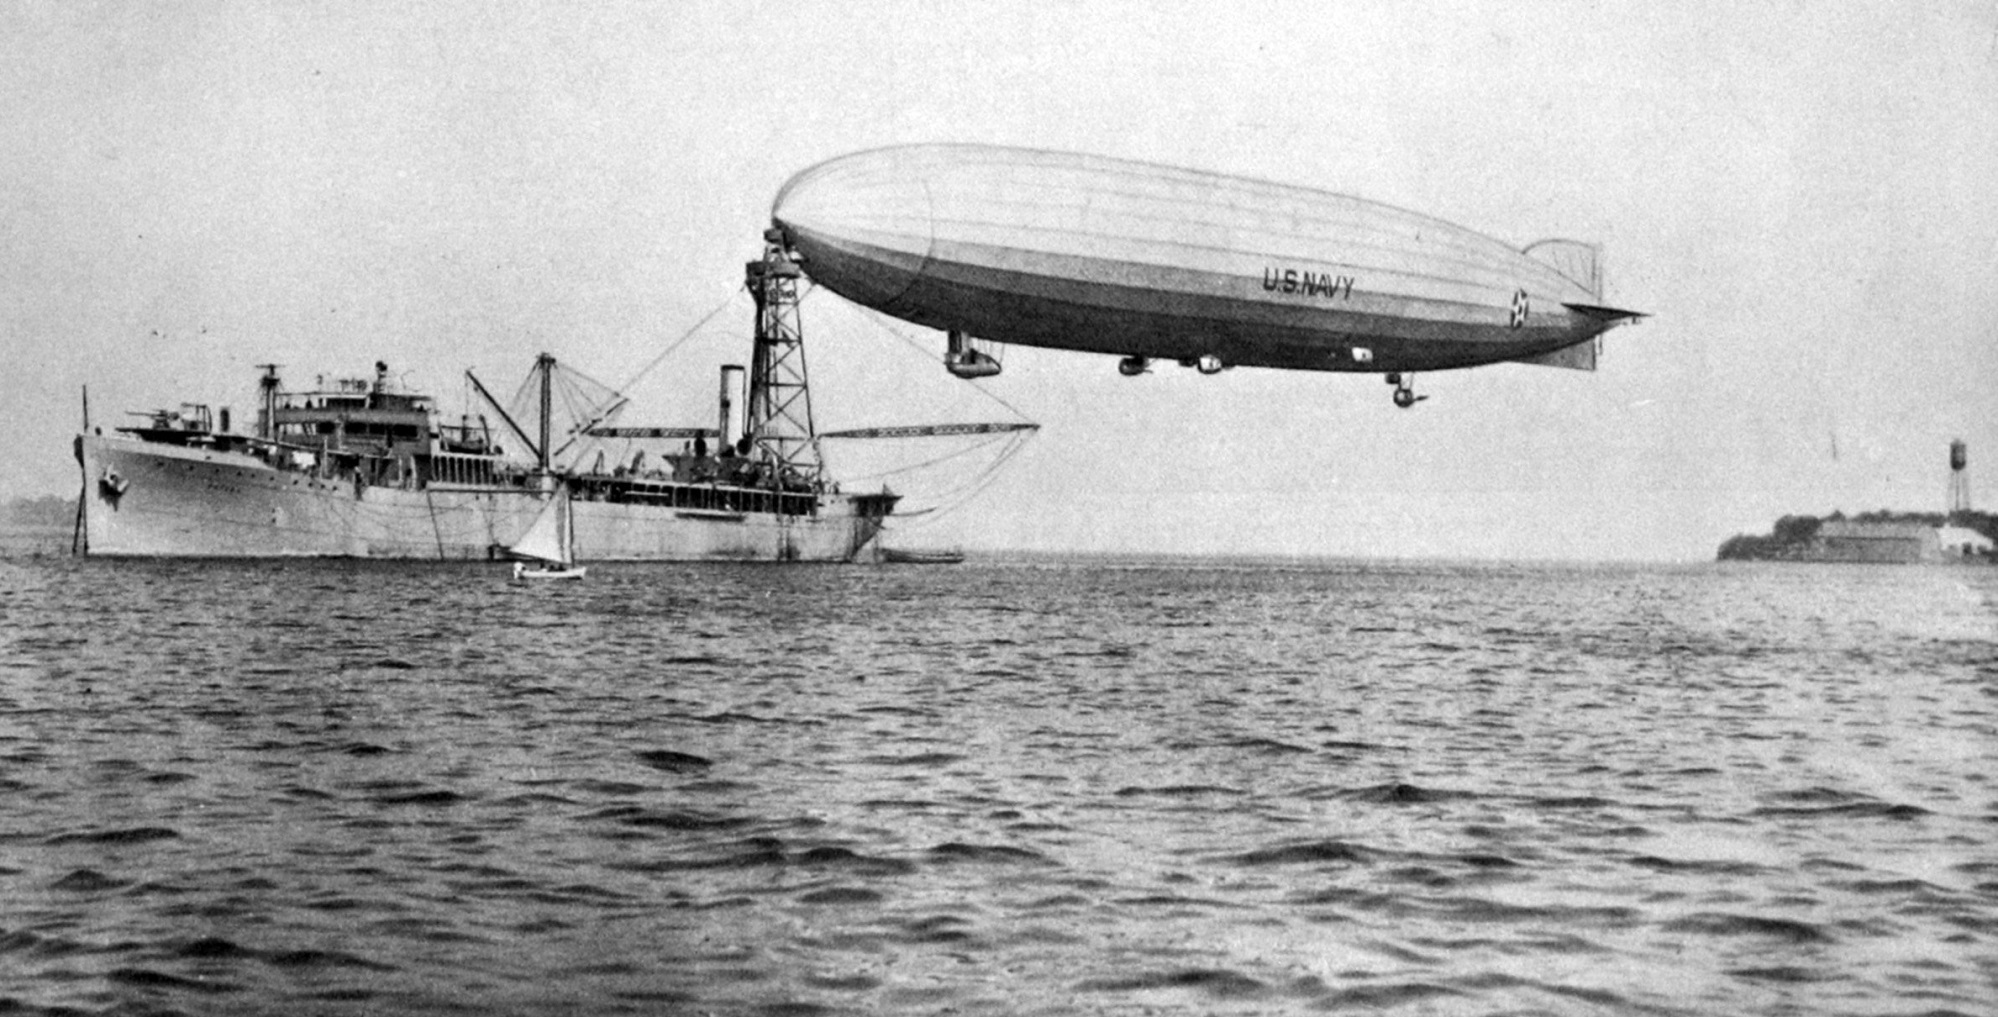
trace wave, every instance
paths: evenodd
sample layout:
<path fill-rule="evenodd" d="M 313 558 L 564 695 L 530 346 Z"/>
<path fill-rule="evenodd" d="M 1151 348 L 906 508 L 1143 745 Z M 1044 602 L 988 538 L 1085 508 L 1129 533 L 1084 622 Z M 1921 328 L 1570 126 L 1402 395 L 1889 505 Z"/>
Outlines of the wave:
<path fill-rule="evenodd" d="M 1726 969 L 1727 975 L 1749 981 L 1768 982 L 1782 984 L 1803 984 L 1833 980 L 1834 976 L 1830 973 L 1794 966 L 1772 966 L 1768 967 L 1746 967 Z"/>
<path fill-rule="evenodd" d="M 1003 864 L 1014 865 L 1054 865 L 1053 860 L 1038 852 L 1029 849 L 1005 845 L 979 845 L 957 842 L 946 842 L 929 849 L 929 857 L 935 861 Z"/>
<path fill-rule="evenodd" d="M 1789 817 L 1813 819 L 1824 818 L 1882 818 L 1900 821 L 1916 820 L 1932 814 L 1930 810 L 1918 806 L 1883 802 L 1875 800 L 1863 800 L 1817 807 L 1799 806 L 1766 806 L 1751 810 L 1750 815 L 1760 817 Z"/>
<path fill-rule="evenodd" d="M 1463 997 L 1468 994 L 1453 988 L 1429 982 L 1403 982 L 1378 985 L 1357 986 L 1329 993 L 1319 1004 L 1321 1008 L 1331 1010 L 1346 1008 L 1389 1009 L 1411 1004 L 1420 1004 L 1446 997 Z"/>
<path fill-rule="evenodd" d="M 1634 1007 L 1631 1000 L 1611 990 L 1549 982 L 1497 972 L 1483 972 L 1477 974 L 1450 979 L 1450 987 L 1489 993 L 1494 990 L 1525 989 L 1579 1000 L 1620 1012 L 1635 1009 L 1652 1009 Z"/>
<path fill-rule="evenodd" d="M 395 965 L 369 959 L 343 950 L 325 950 L 307 948 L 264 953 L 263 959 L 272 966 L 299 969 L 353 968 L 376 971 L 396 971 Z"/>
<path fill-rule="evenodd" d="M 934 710 L 898 705 L 871 705 L 859 707 L 855 712 L 862 714 L 875 715 L 895 715 L 922 718 L 933 718 L 937 715 Z"/>
<path fill-rule="evenodd" d="M 378 795 L 373 799 L 377 804 L 395 806 L 408 805 L 432 807 L 441 807 L 454 806 L 470 800 L 466 795 L 446 789 L 428 789 Z"/>
<path fill-rule="evenodd" d="M 1603 809 L 1619 807 L 1620 803 L 1592 795 L 1574 796 L 1528 797 L 1520 799 L 1531 807 L 1539 809 Z"/>
<path fill-rule="evenodd" d="M 1746 876 L 1768 871 L 1769 867 L 1744 861 L 1671 859 L 1652 855 L 1635 855 L 1625 861 L 1632 866 L 1658 872 L 1678 872 L 1715 875 Z"/>
<path fill-rule="evenodd" d="M 1274 739 L 1263 737 L 1237 737 L 1219 742 L 1219 747 L 1243 749 L 1269 754 L 1290 755 L 1311 753 L 1311 749 Z"/>
<path fill-rule="evenodd" d="M 1550 933 L 1528 928 L 1502 937 L 1484 936 L 1456 936 L 1452 937 L 1424 936 L 1412 937 L 1409 942 L 1446 953 L 1481 957 L 1489 955 L 1518 956 L 1544 953 L 1562 956 L 1612 953 L 1611 947 L 1572 933 Z"/>
<path fill-rule="evenodd" d="M 1693 932 L 1717 936 L 1744 936 L 1776 939 L 1800 944 L 1833 942 L 1834 937 L 1819 926 L 1799 920 L 1748 915 L 1706 912 L 1681 917 L 1665 922 L 1662 927 L 1669 931 Z"/>
<path fill-rule="evenodd" d="M 68 892 L 87 893 L 114 889 L 130 885 L 132 880 L 116 878 L 90 868 L 80 868 L 72 871 L 50 885 L 54 889 Z"/>
<path fill-rule="evenodd" d="M 787 863 L 793 865 L 875 875 L 904 875 L 916 871 L 917 865 L 903 859 L 865 855 L 844 847 L 834 846 L 820 846 L 807 849 L 787 858 Z"/>
<path fill-rule="evenodd" d="M 1322 748 L 1338 751 L 1351 752 L 1390 751 L 1408 751 L 1405 747 L 1363 741 L 1341 740 L 1329 740 L 1320 743 Z"/>
<path fill-rule="evenodd" d="M 207 994 L 225 994 L 240 991 L 242 986 L 210 977 L 186 978 L 149 968 L 119 967 L 111 970 L 105 974 L 105 979 L 116 984 L 149 989 L 170 989 L 180 991 Z"/>
<path fill-rule="evenodd" d="M 75 844 L 80 843 L 114 845 L 136 844 L 169 839 L 178 839 L 181 835 L 168 827 L 140 827 L 86 831 L 57 834 L 47 838 L 44 843 L 51 845 Z"/>
<path fill-rule="evenodd" d="M 961 943 L 974 939 L 974 934 L 966 928 L 972 924 L 968 919 L 955 915 L 946 914 L 929 916 L 899 923 L 900 933 L 895 938 L 901 942 L 919 944 Z"/>
<path fill-rule="evenodd" d="M 805 892 L 797 898 L 802 903 L 817 905 L 853 905 L 881 903 L 885 898 L 881 892 L 861 887 L 833 886 Z"/>
<path fill-rule="evenodd" d="M 604 808 L 587 814 L 584 819 L 615 819 L 620 825 L 645 829 L 658 829 L 690 831 L 731 829 L 748 824 L 750 820 L 744 817 L 729 815 L 716 815 L 693 811 L 675 811 L 657 812 L 641 806 L 627 805 Z"/>
<path fill-rule="evenodd" d="M 1239 795 L 1243 793 L 1240 789 L 1216 785 L 1190 784 L 1192 785 L 1169 785 L 1153 787 L 1130 786 L 1122 787 L 1113 793 L 1114 797 L 1123 798 L 1152 796 L 1168 798 L 1181 798 L 1202 797 L 1210 795 Z"/>
<path fill-rule="evenodd" d="M 1178 970 L 1143 972 L 1126 976 L 1086 979 L 1073 986 L 1077 992 L 1131 992 L 1190 989 L 1215 998 L 1228 1000 L 1259 999 L 1270 995 L 1273 990 L 1265 983 L 1236 971 L 1224 968 L 1192 968 Z"/>
<path fill-rule="evenodd" d="M 964 761 L 967 757 L 961 754 L 946 752 L 923 752 L 904 756 L 880 755 L 864 757 L 863 762 L 874 765 L 891 766 L 936 767 Z"/>
<path fill-rule="evenodd" d="M 704 771 L 713 765 L 713 761 L 701 756 L 669 750 L 636 751 L 634 754 L 639 761 L 650 768 L 670 773 L 683 773 Z"/>
<path fill-rule="evenodd" d="M 730 710 L 689 718 L 695 722 L 716 725 L 723 725 L 739 723 L 756 724 L 796 724 L 817 725 L 823 723 L 815 719 L 800 720 L 765 717 L 738 711 Z"/>
<path fill-rule="evenodd" d="M 1349 864 L 1369 862 L 1379 856 L 1378 851 L 1345 841 L 1329 839 L 1275 846 L 1223 857 L 1222 861 L 1239 866 L 1260 867 L 1317 864 Z"/>
<path fill-rule="evenodd" d="M 79 953 L 85 953 L 100 949 L 76 940 L 46 932 L 40 933 L 24 929 L 0 930 L 0 955 L 15 954 L 30 957 L 61 957 Z"/>
<path fill-rule="evenodd" d="M 222 959 L 258 956 L 258 951 L 247 948 L 227 939 L 216 937 L 204 937 L 182 943 L 170 951 L 174 956 L 193 959 Z"/>
<path fill-rule="evenodd" d="M 1423 911 L 1457 921 L 1505 923 L 1520 922 L 1540 923 L 1553 922 L 1565 927 L 1602 927 L 1620 929 L 1635 925 L 1643 916 L 1636 908 L 1618 906 L 1524 905 L 1481 897 L 1448 897 L 1420 900 L 1418 904 Z"/>
<path fill-rule="evenodd" d="M 626 797 L 650 792 L 656 790 L 653 786 L 623 781 L 609 781 L 594 779 L 582 779 L 571 782 L 571 786 L 580 793 L 610 797 Z"/>
<path fill-rule="evenodd" d="M 1477 793 L 1447 789 L 1429 788 L 1397 781 L 1352 787 L 1320 787 L 1303 793 L 1303 797 L 1313 800 L 1342 800 L 1369 804 L 1402 805 L 1436 803 L 1466 799 L 1488 797 Z"/>

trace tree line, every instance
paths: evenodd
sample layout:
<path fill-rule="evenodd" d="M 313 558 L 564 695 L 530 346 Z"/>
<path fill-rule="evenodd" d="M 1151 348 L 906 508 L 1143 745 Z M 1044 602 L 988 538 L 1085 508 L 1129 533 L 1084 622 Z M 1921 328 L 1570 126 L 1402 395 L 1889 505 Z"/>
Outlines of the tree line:
<path fill-rule="evenodd" d="M 1824 517 L 1805 515 L 1785 515 L 1777 520 L 1768 535 L 1737 534 L 1721 544 L 1718 555 L 1719 560 L 1740 560 L 1790 557 L 1808 547 L 1825 522 L 1846 520 L 1867 524 L 1888 523 L 1917 524 L 1935 527 L 1954 525 L 1970 529 L 1998 542 L 1998 514 L 1974 511 L 1951 514 L 1940 513 L 1899 512 L 1882 509 L 1849 516 L 1838 510 Z"/>

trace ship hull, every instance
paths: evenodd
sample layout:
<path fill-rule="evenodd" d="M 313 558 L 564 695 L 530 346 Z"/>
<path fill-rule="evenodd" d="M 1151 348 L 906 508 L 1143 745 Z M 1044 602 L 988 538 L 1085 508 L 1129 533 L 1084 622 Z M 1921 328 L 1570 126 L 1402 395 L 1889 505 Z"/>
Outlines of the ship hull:
<path fill-rule="evenodd" d="M 91 555 L 146 557 L 289 557 L 322 556 L 395 559 L 485 559 L 522 537 L 540 509 L 543 495 L 531 489 L 432 486 L 418 489 L 376 486 L 278 469 L 248 454 L 87 434 L 75 443 L 84 478 L 84 549 Z M 719 560 L 852 561 L 871 551 L 887 512 L 877 497 L 822 497 L 818 514 L 699 512 L 652 505 L 580 500 L 574 504 L 577 557 L 592 561 L 680 561 Z"/>

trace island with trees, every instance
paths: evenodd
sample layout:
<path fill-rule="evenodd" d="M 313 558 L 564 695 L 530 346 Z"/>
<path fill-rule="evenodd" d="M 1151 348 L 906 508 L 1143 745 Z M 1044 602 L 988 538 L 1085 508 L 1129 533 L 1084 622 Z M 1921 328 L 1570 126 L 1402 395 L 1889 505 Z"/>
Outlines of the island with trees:
<path fill-rule="evenodd" d="M 1998 514 L 1980 512 L 1916 513 L 1882 510 L 1849 516 L 1836 511 L 1826 516 L 1784 515 L 1766 535 L 1737 534 L 1719 546 L 1718 560 L 1869 562 L 1995 563 L 1993 547 L 1998 543 Z"/>

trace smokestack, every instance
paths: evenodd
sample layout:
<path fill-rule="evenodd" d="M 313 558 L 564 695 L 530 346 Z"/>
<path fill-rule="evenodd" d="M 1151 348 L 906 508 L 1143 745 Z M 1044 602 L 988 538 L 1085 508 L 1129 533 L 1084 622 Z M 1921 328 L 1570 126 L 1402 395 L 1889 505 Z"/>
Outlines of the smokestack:
<path fill-rule="evenodd" d="M 718 449 L 727 447 L 734 442 L 737 426 L 734 410 L 734 394 L 740 386 L 744 368 L 740 365 L 723 365 L 720 369 L 718 438 Z"/>

